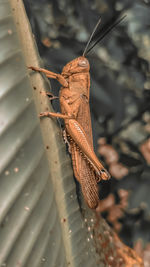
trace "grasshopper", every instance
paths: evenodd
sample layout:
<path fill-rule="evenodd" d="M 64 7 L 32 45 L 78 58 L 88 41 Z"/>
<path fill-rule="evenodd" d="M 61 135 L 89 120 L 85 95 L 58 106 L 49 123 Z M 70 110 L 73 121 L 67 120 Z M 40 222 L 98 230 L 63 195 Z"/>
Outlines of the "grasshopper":
<path fill-rule="evenodd" d="M 65 65 L 63 69 L 61 74 L 57 74 L 48 70 L 31 66 L 30 69 L 40 72 L 44 73 L 46 77 L 56 79 L 62 86 L 59 94 L 59 98 L 61 113 L 48 112 L 44 112 L 40 113 L 40 117 L 55 117 L 59 118 L 64 119 L 65 127 L 64 134 L 65 132 L 65 140 L 69 145 L 69 152 L 71 153 L 72 161 L 73 168 L 75 177 L 80 184 L 84 198 L 87 204 L 91 209 L 96 209 L 97 205 L 98 207 L 99 199 L 98 188 L 97 183 L 101 180 L 108 180 L 110 177 L 110 175 L 99 160 L 94 152 L 93 143 L 91 121 L 89 102 L 90 84 L 90 73 L 89 75 L 90 66 L 88 61 L 85 55 L 94 33 L 96 30 L 101 20 L 99 20 L 92 33 L 84 51 L 83 55 L 71 61 Z M 107 32 L 111 30 L 112 26 L 107 31 Z M 87 51 L 89 51 L 93 48 L 91 48 Z"/>

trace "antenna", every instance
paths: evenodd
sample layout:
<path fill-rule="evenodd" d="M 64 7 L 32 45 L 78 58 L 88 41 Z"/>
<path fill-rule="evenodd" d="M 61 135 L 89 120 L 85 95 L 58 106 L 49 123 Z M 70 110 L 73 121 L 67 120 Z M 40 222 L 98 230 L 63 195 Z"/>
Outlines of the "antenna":
<path fill-rule="evenodd" d="M 88 41 L 84 50 L 83 55 L 84 57 L 86 53 L 86 52 L 91 41 L 95 32 L 96 32 L 96 30 L 101 21 L 101 18 L 100 18 L 97 23 L 95 27 L 94 28 L 93 32 L 92 32 Z"/>
<path fill-rule="evenodd" d="M 114 28 L 128 15 L 125 15 L 117 21 L 106 30 L 97 40 L 88 50 L 86 48 L 86 53 L 90 53 L 88 52 L 92 50 L 91 49 L 95 46 L 96 46 L 96 44 L 100 41 Z"/>

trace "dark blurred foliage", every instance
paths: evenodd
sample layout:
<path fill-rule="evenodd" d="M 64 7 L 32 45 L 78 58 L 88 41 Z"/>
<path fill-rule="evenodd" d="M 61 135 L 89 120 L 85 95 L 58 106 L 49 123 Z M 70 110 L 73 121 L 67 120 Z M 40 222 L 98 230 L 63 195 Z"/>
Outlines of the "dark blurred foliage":
<path fill-rule="evenodd" d="M 149 72 L 150 50 L 150 0 L 100 0 L 79 0 L 73 1 L 61 0 L 24 0 L 24 2 L 41 57 L 42 57 L 45 67 L 55 72 L 61 72 L 63 66 L 69 61 L 82 54 L 88 39 L 95 25 L 101 16 L 102 21 L 96 36 L 101 34 L 118 18 L 125 14 L 128 16 L 100 42 L 88 55 L 91 68 L 91 97 L 90 101 L 94 140 L 95 149 L 98 150 L 97 144 L 98 138 L 105 137 L 105 144 L 100 143 L 100 148 L 105 145 L 105 150 L 108 153 L 103 153 L 103 158 L 113 177 L 110 181 L 101 183 L 100 188 L 101 198 L 107 198 L 111 192 L 115 197 L 116 205 L 120 204 L 120 197 L 118 193 L 121 188 L 128 192 L 128 207 L 124 208 L 123 214 L 118 220 L 121 226 L 120 236 L 128 245 L 132 246 L 140 237 L 145 243 L 150 241 L 150 158 L 150 77 Z M 53 93 L 57 95 L 60 87 L 57 82 L 51 80 Z M 117 159 L 110 161 L 111 153 L 117 153 Z M 57 105 L 53 104 L 56 110 Z"/>

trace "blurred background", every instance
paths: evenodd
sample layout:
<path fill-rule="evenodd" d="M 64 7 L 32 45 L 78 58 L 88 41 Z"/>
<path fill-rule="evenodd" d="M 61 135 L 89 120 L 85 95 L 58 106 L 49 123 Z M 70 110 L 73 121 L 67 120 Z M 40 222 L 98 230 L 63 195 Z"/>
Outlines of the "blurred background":
<path fill-rule="evenodd" d="M 74 1 L 62 0 L 24 0 L 25 7 L 27 12 L 43 63 L 46 68 L 54 72 L 60 73 L 64 65 L 68 62 L 82 54 L 90 35 L 94 28 L 99 18 L 101 17 L 101 23 L 96 34 L 95 40 L 118 18 L 127 15 L 125 19 L 91 50 L 87 57 L 90 63 L 91 85 L 91 95 L 90 102 L 94 143 L 95 150 L 98 156 L 105 164 L 112 176 L 111 180 L 100 183 L 100 197 L 101 201 L 99 210 L 107 221 L 119 235 L 125 244 L 136 249 L 140 255 L 141 251 L 142 241 L 144 246 L 150 247 L 150 130 L 150 77 L 149 72 L 150 50 L 150 1 L 148 0 L 78 0 Z M 51 80 L 52 91 L 54 95 L 58 95 L 60 86 L 56 81 Z M 54 100 L 52 104 L 55 110 L 59 110 L 58 100 Z"/>

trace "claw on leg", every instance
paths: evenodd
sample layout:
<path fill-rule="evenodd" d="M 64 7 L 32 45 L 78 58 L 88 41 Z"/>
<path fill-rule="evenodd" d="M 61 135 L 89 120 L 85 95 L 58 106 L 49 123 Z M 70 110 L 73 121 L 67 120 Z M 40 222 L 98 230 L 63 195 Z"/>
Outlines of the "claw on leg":
<path fill-rule="evenodd" d="M 41 91 L 41 94 L 44 96 L 49 96 L 49 99 L 50 101 L 55 99 L 59 99 L 59 97 L 57 96 L 55 96 L 50 92 Z"/>

